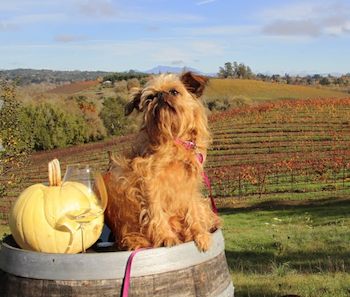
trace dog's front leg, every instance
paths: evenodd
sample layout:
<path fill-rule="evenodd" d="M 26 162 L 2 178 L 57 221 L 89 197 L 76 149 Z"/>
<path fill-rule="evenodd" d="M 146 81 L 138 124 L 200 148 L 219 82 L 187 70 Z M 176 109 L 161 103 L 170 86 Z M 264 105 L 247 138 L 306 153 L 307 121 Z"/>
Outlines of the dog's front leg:
<path fill-rule="evenodd" d="M 154 247 L 165 246 L 169 247 L 181 243 L 179 239 L 177 234 L 174 232 L 169 223 L 169 216 L 163 209 L 160 194 L 158 190 L 150 196 L 153 198 L 149 206 L 149 214 L 148 237 L 151 241 L 153 243 Z"/>
<path fill-rule="evenodd" d="M 193 199 L 189 205 L 188 211 L 185 219 L 187 227 L 188 233 L 190 233 L 198 248 L 202 251 L 207 251 L 211 244 L 212 240 L 210 232 L 211 227 L 214 216 L 215 216 L 210 209 L 205 203 L 201 197 L 198 199 Z"/>

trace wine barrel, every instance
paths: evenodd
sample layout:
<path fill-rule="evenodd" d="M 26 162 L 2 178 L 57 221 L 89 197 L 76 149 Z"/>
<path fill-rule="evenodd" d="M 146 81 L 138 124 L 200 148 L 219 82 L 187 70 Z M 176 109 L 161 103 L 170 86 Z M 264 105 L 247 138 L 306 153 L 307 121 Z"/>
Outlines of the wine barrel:
<path fill-rule="evenodd" d="M 112 252 L 94 252 L 82 254 L 56 254 L 42 253 L 23 250 L 17 247 L 12 237 L 8 235 L 3 242 L 0 251 L 0 296 L 5 297 L 60 296 L 64 297 L 75 296 L 121 296 L 124 275 L 128 259 L 131 253 L 126 251 Z M 169 248 L 158 248 L 143 250 L 136 254 L 131 269 L 131 280 L 129 292 L 129 297 L 150 296 L 203 296 L 230 297 L 235 294 L 224 251 L 224 240 L 220 229 L 211 235 L 213 239 L 212 247 L 205 253 L 199 251 L 193 242 L 185 243 Z"/>

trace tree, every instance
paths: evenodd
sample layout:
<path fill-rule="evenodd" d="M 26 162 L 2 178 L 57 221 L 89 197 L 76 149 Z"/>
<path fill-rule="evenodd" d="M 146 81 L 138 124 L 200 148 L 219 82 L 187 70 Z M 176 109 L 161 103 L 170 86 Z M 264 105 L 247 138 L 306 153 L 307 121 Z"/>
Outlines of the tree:
<path fill-rule="evenodd" d="M 21 120 L 23 113 L 23 108 L 19 101 L 16 98 L 15 85 L 3 80 L 0 84 L 0 140 L 0 175 L 3 176 L 7 175 L 12 169 L 20 168 L 26 164 L 27 160 L 27 155 L 29 151 L 29 145 L 25 136 L 24 129 L 25 128 Z M 1 182 L 0 189 L 0 197 L 4 195 L 9 186 L 16 181 L 19 176 L 11 175 L 6 178 L 6 182 Z"/>
<path fill-rule="evenodd" d="M 226 62 L 224 65 L 224 67 L 220 67 L 219 70 L 218 76 L 221 78 L 230 78 L 234 77 L 234 70 L 231 62 Z"/>
<path fill-rule="evenodd" d="M 229 62 L 224 63 L 224 67 L 220 67 L 219 70 L 218 76 L 221 78 L 232 78 L 249 79 L 253 77 L 254 75 L 250 67 L 245 65 L 246 64 L 240 63 L 238 64 L 235 60 L 233 63 Z"/>
<path fill-rule="evenodd" d="M 329 78 L 325 77 L 324 77 L 318 82 L 322 85 L 330 85 L 330 81 Z"/>
<path fill-rule="evenodd" d="M 87 124 L 82 117 L 74 114 L 70 114 L 61 108 L 48 103 L 43 103 L 37 106 L 32 105 L 24 107 L 24 115 L 23 120 L 26 124 L 27 129 L 25 133 L 30 141 L 31 145 L 34 150 L 44 150 L 68 146 L 88 141 L 89 137 Z"/>
<path fill-rule="evenodd" d="M 108 135 L 121 135 L 125 133 L 125 129 L 128 123 L 127 119 L 124 115 L 124 103 L 120 97 L 115 98 L 113 97 L 109 97 L 104 100 L 102 109 L 100 113 L 100 116 L 103 121 L 105 127 Z"/>
<path fill-rule="evenodd" d="M 99 116 L 100 109 L 101 109 L 99 101 L 94 100 L 82 95 L 78 96 L 74 96 L 67 99 L 67 105 L 69 106 L 69 110 L 65 108 L 67 112 L 73 115 L 73 113 L 77 116 L 82 118 L 86 123 L 88 128 L 87 132 L 89 141 L 93 141 L 103 139 L 106 135 L 106 130 L 103 124 L 102 120 Z"/>

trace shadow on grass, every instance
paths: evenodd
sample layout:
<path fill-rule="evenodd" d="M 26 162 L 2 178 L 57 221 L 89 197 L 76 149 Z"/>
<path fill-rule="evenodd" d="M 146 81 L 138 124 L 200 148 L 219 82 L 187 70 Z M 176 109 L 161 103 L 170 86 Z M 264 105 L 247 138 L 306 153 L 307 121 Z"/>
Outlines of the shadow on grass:
<path fill-rule="evenodd" d="M 331 198 L 327 199 L 295 201 L 296 200 L 288 201 L 270 201 L 258 203 L 250 206 L 237 208 L 233 207 L 227 207 L 219 209 L 219 213 L 223 215 L 246 213 L 251 213 L 259 211 L 263 211 L 270 212 L 268 211 L 279 212 L 275 214 L 281 219 L 289 218 L 288 219 L 308 216 L 311 220 L 308 226 L 317 227 L 315 226 L 334 225 L 345 223 L 345 220 L 349 220 L 350 206 L 350 198 L 343 199 Z"/>
<path fill-rule="evenodd" d="M 232 272 L 249 273 L 260 273 L 258 274 L 274 273 L 277 275 L 282 275 L 293 271 L 301 273 L 316 273 L 329 272 L 333 273 L 340 272 L 346 272 L 350 271 L 349 252 L 339 252 L 330 254 L 325 252 L 297 252 L 289 253 L 285 255 L 277 256 L 272 252 L 254 252 L 250 251 L 240 252 L 227 250 L 226 255 L 228 264 Z"/>
<path fill-rule="evenodd" d="M 294 212 L 311 212 L 315 215 L 323 214 L 332 215 L 348 215 L 350 210 L 350 198 L 345 199 L 333 198 L 331 197 L 326 199 L 312 200 L 295 200 L 265 201 L 261 202 L 245 207 L 228 207 L 220 208 L 219 211 L 220 214 L 233 214 L 238 213 L 255 211 L 262 210 L 290 210 Z"/>
<path fill-rule="evenodd" d="M 239 288 L 239 289 L 235 291 L 235 296 L 240 297 L 279 297 L 284 296 L 280 294 L 270 289 L 272 288 L 265 288 L 260 285 L 253 285 L 255 286 L 250 285 L 248 289 L 248 287 Z"/>
<path fill-rule="evenodd" d="M 267 286 L 262 287 L 262 286 L 258 284 L 256 285 L 251 285 L 247 287 L 240 288 L 235 291 L 235 297 L 303 297 L 298 295 L 292 294 L 287 294 L 279 292 Z"/>

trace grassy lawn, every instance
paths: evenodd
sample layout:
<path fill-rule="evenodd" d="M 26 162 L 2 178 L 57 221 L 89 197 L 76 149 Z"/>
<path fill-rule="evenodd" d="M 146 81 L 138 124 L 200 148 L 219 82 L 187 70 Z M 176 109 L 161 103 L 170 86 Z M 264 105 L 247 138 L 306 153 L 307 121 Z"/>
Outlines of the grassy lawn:
<path fill-rule="evenodd" d="M 269 296 L 281 296 L 289 294 L 293 294 L 304 297 L 333 296 L 341 297 L 350 296 L 350 215 L 350 198 L 328 198 L 323 197 L 322 199 L 309 201 L 284 201 L 245 203 L 231 204 L 235 207 L 225 206 L 220 212 L 224 222 L 224 234 L 226 242 L 226 253 L 229 266 L 231 270 L 237 297 L 250 296 L 258 297 Z"/>
<path fill-rule="evenodd" d="M 10 232 L 9 227 L 4 225 L 0 225 L 0 244 L 2 240 L 2 238 L 3 238 L 5 234 L 9 234 Z"/>

